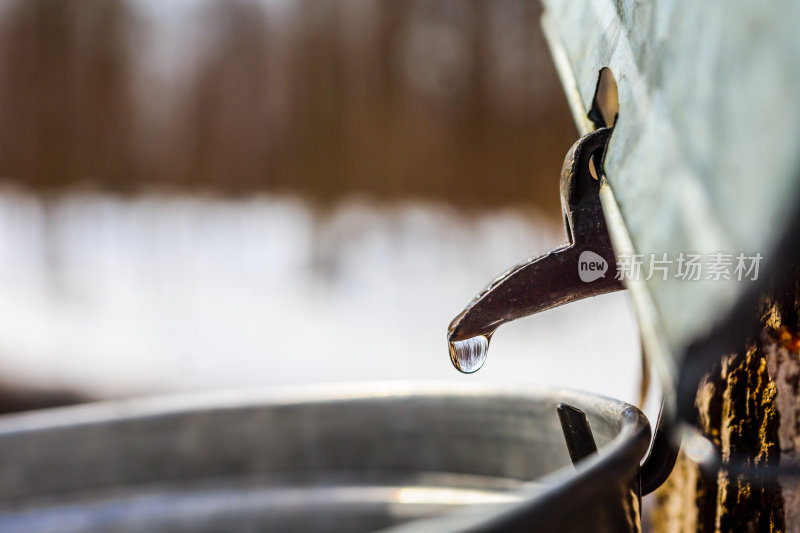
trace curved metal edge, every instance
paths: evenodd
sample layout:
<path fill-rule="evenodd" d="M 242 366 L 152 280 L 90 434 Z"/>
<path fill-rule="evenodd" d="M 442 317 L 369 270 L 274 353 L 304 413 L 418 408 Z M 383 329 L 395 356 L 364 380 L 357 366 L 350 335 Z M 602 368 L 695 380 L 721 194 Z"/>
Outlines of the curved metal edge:
<path fill-rule="evenodd" d="M 526 501 L 498 506 L 490 518 L 474 515 L 467 509 L 431 519 L 419 520 L 384 530 L 383 533 L 411 533 L 423 531 L 456 531 L 476 533 L 486 533 L 494 531 L 531 531 L 531 523 L 540 531 L 564 531 L 563 522 L 570 513 L 583 513 L 593 502 L 613 496 L 615 490 L 622 491 L 632 486 L 638 495 L 639 475 L 639 462 L 646 453 L 650 443 L 650 423 L 638 408 L 615 400 L 611 401 L 625 406 L 621 413 L 622 429 L 613 440 L 599 450 L 599 454 L 578 463 L 575 467 L 567 466 L 538 480 L 537 486 L 528 486 L 513 493 Z M 629 524 L 629 516 L 620 516 L 613 531 L 637 531 L 636 524 Z M 578 394 L 575 398 L 579 397 L 596 402 L 608 399 L 586 394 Z M 621 485 L 616 487 L 609 480 L 616 480 Z M 586 515 L 587 522 L 592 518 Z M 542 489 L 542 484 L 549 488 Z"/>
<path fill-rule="evenodd" d="M 531 505 L 520 504 L 486 524 L 486 527 L 476 529 L 472 531 L 502 531 L 521 528 L 525 524 L 535 523 L 544 529 L 556 530 L 565 513 L 572 512 L 579 512 L 600 495 L 606 495 L 615 488 L 606 480 L 619 480 L 628 479 L 630 483 L 638 484 L 639 462 L 646 453 L 650 443 L 650 425 L 643 413 L 633 406 L 629 406 L 623 414 L 624 425 L 622 430 L 613 441 L 599 450 L 600 455 L 587 460 L 577 468 L 577 474 L 565 479 L 562 470 L 540 480 L 545 484 L 552 485 L 550 489 L 539 495 Z M 597 483 L 602 479 L 605 483 Z"/>
<path fill-rule="evenodd" d="M 610 397 L 562 388 L 538 388 L 532 391 L 529 386 L 477 383 L 463 384 L 449 382 L 365 381 L 359 382 L 285 387 L 211 391 L 171 394 L 119 400 L 110 400 L 0 416 L 0 439 L 19 433 L 70 426 L 92 425 L 113 421 L 122 421 L 181 414 L 207 410 L 220 411 L 262 406 L 325 402 L 330 401 L 355 401 L 382 398 L 411 398 L 425 396 L 474 396 L 493 395 L 552 402 L 567 401 L 585 405 L 591 401 L 601 402 L 622 412 L 629 404 Z"/>
<path fill-rule="evenodd" d="M 0 418 L 0 440 L 11 439 L 20 433 L 34 434 L 38 431 L 80 426 L 90 427 L 111 422 L 134 421 L 178 414 L 245 409 L 253 407 L 338 401 L 366 402 L 376 400 L 450 396 L 455 397 L 476 397 L 488 395 L 523 402 L 529 400 L 552 405 L 554 418 L 557 403 L 565 401 L 585 409 L 593 415 L 612 422 L 610 431 L 617 434 L 600 451 L 601 455 L 580 462 L 577 469 L 569 465 L 514 492 L 515 496 L 529 499 L 528 504 L 498 507 L 501 517 L 493 522 L 467 515 L 443 516 L 439 530 L 495 529 L 503 524 L 512 525 L 535 517 L 538 524 L 542 520 L 558 521 L 559 515 L 587 498 L 591 501 L 608 492 L 608 484 L 600 481 L 606 479 L 638 480 L 638 464 L 649 443 L 649 422 L 638 409 L 624 402 L 592 394 L 561 389 L 551 390 L 532 390 L 516 386 L 458 385 L 433 383 L 413 384 L 401 383 L 361 383 L 354 385 L 321 386 L 275 392 L 259 390 L 234 393 L 195 394 L 156 398 L 150 398 L 53 409 L 46 411 Z M 416 530 L 425 529 L 426 522 L 411 522 Z M 553 486 L 542 491 L 541 481 Z"/>
<path fill-rule="evenodd" d="M 640 474 L 642 496 L 648 495 L 660 487 L 669 477 L 677 461 L 681 445 L 680 431 L 676 429 L 673 421 L 664 415 L 662 403 L 655 426 L 655 430 L 650 449 L 647 457 L 642 464 Z"/>

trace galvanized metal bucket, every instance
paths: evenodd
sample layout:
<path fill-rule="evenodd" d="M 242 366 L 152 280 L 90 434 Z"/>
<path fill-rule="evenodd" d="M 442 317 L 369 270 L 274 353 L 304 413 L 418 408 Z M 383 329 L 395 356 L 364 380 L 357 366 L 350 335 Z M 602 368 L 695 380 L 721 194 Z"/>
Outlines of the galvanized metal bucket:
<path fill-rule="evenodd" d="M 77 532 L 283 532 L 372 531 L 394 527 L 411 531 L 501 530 L 594 531 L 637 531 L 639 523 L 638 468 L 649 443 L 649 425 L 640 411 L 622 402 L 574 392 L 530 392 L 517 389 L 377 384 L 279 394 L 249 392 L 95 404 L 0 418 L 0 530 L 6 533 Z M 559 402 L 567 402 L 586 412 L 601 453 L 572 466 L 555 408 Z"/>

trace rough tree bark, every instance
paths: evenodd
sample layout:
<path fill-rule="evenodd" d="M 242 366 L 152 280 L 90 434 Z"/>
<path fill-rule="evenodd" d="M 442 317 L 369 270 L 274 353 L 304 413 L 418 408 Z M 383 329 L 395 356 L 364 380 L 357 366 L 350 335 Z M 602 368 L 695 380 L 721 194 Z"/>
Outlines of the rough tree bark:
<path fill-rule="evenodd" d="M 781 272 L 761 302 L 759 313 L 762 329 L 759 338 L 750 340 L 740 353 L 728 355 L 711 371 L 698 391 L 696 403 L 700 425 L 722 450 L 724 457 L 761 465 L 774 465 L 800 462 L 800 324 L 797 319 L 800 308 L 800 268 Z M 682 454 L 669 480 L 656 494 L 656 505 L 650 521 L 651 530 L 655 532 L 800 532 L 800 483 L 783 478 L 776 484 L 761 479 L 749 480 L 723 473 L 709 479 L 700 474 L 697 467 Z"/>

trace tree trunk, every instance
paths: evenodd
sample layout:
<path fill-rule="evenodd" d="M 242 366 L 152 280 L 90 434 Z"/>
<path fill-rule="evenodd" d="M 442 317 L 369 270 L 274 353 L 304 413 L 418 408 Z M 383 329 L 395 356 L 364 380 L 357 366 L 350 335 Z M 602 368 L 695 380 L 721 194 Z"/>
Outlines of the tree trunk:
<path fill-rule="evenodd" d="M 752 339 L 739 353 L 726 356 L 709 374 L 698 391 L 696 405 L 701 429 L 721 448 L 724 458 L 756 465 L 784 465 L 800 462 L 800 338 L 798 334 L 798 311 L 800 307 L 800 268 L 789 272 L 782 272 L 772 289 L 762 299 L 759 312 L 762 329 L 759 339 Z M 667 484 L 657 491 L 655 508 L 650 518 L 651 530 L 655 532 L 772 532 L 779 531 L 800 532 L 800 492 L 797 482 L 783 478 L 777 483 L 759 479 L 747 479 L 722 472 L 711 478 L 704 477 L 690 460 L 682 454 Z"/>

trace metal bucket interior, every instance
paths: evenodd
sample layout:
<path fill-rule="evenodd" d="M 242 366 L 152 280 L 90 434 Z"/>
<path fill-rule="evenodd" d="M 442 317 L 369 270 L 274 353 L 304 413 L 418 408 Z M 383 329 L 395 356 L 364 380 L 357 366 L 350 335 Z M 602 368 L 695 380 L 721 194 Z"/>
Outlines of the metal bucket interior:
<path fill-rule="evenodd" d="M 519 390 L 378 384 L 286 394 L 241 393 L 96 404 L 0 418 L 0 532 L 160 532 L 275 531 L 286 532 L 373 531 L 399 525 L 421 530 L 492 529 L 509 517 L 540 525 L 583 511 L 587 520 L 586 501 L 596 501 L 601 516 L 612 505 L 628 505 L 617 496 L 605 501 L 615 486 L 635 491 L 638 464 L 649 442 L 649 427 L 641 412 L 622 402 L 572 392 L 540 393 Z M 567 402 L 586 411 L 601 455 L 572 467 L 556 412 L 558 402 Z"/>

